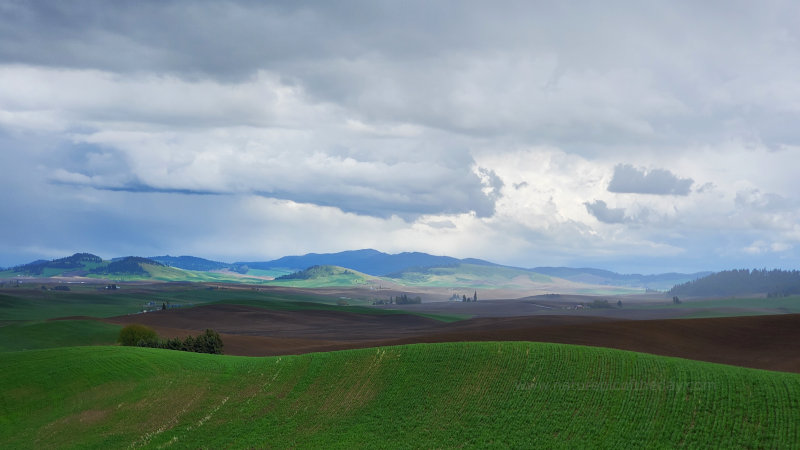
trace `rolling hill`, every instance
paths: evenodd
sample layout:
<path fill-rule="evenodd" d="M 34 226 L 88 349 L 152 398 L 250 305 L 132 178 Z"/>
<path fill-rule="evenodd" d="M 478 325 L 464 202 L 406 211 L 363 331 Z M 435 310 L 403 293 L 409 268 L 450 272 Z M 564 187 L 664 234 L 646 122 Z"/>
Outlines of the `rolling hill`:
<path fill-rule="evenodd" d="M 800 443 L 799 375 L 735 367 L 608 349 L 556 344 L 509 342 L 422 344 L 278 357 L 253 358 L 211 355 L 128 347 L 80 347 L 5 353 L 0 361 L 0 446 L 7 448 L 51 448 L 65 445 L 100 448 L 143 447 L 325 448 L 382 447 L 388 444 L 400 448 L 506 447 L 519 448 L 647 447 L 788 448 Z"/>
<path fill-rule="evenodd" d="M 303 270 L 275 278 L 271 285 L 283 285 L 297 287 L 362 286 L 367 285 L 379 279 L 372 276 L 343 267 L 327 265 L 316 265 Z"/>

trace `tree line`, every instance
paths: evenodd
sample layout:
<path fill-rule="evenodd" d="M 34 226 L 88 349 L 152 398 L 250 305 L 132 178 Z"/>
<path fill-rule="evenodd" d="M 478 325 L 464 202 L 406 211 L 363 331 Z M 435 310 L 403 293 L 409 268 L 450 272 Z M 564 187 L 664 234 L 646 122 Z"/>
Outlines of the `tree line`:
<path fill-rule="evenodd" d="M 394 297 L 390 296 L 388 300 L 379 299 L 373 301 L 372 305 L 382 305 L 395 304 L 399 305 L 414 304 L 421 304 L 422 300 L 420 296 L 413 297 L 413 298 L 404 293 L 400 295 Z"/>
<path fill-rule="evenodd" d="M 724 296 L 731 295 L 764 293 L 769 297 L 781 297 L 800 294 L 800 271 L 795 270 L 789 271 L 776 269 L 772 270 L 763 269 L 759 270 L 737 269 L 739 270 L 729 270 L 715 273 L 702 278 L 674 286 L 668 293 L 672 295 L 699 296 Z"/>
<path fill-rule="evenodd" d="M 138 324 L 131 324 L 123 328 L 120 332 L 118 342 L 122 345 L 166 349 L 201 353 L 222 354 L 224 345 L 221 338 L 217 332 L 211 329 L 207 329 L 204 333 L 197 336 L 188 335 L 185 339 L 175 338 L 163 340 L 159 338 L 157 334 L 152 328 Z"/>

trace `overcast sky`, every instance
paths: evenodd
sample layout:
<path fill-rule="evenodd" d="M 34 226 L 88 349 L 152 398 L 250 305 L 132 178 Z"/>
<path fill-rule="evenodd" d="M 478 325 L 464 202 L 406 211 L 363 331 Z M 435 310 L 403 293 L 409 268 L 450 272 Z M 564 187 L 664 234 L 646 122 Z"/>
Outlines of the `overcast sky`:
<path fill-rule="evenodd" d="M 291 254 L 373 248 L 387 252 L 420 251 L 528 267 L 544 265 L 590 266 L 637 273 L 800 266 L 800 1 L 577 2 L 366 1 L 361 2 L 91 1 L 0 1 L 0 267 L 87 251 L 102 256 L 188 254 L 226 261 L 265 260 Z"/>

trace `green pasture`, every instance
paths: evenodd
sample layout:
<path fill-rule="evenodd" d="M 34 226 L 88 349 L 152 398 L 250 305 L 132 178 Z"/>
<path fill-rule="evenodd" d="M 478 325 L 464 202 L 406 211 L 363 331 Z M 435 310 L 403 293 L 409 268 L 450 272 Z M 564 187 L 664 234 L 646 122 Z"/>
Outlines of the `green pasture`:
<path fill-rule="evenodd" d="M 254 358 L 197 354 L 155 349 L 116 347 L 81 347 L 5 353 L 0 361 L 0 448 L 43 448 L 66 447 L 97 448 L 448 448 L 461 447 L 546 448 L 792 448 L 800 441 L 800 376 L 607 349 L 554 344 L 508 342 L 424 344 L 278 357 Z"/>
<path fill-rule="evenodd" d="M 27 350 L 62 347 L 97 345 L 113 345 L 116 341 L 119 334 L 120 326 L 92 320 L 60 320 L 56 321 L 28 322 L 0 326 L 0 352 Z"/>

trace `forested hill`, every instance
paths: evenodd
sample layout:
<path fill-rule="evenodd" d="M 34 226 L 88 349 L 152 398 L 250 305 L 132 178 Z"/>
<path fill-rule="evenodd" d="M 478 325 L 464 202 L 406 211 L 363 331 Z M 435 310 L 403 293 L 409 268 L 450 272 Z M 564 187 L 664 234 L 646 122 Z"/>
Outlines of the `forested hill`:
<path fill-rule="evenodd" d="M 79 270 L 84 269 L 87 264 L 98 264 L 102 263 L 102 259 L 98 256 L 88 253 L 76 253 L 71 256 L 52 260 L 53 261 L 42 260 L 38 260 L 31 263 L 14 267 L 10 270 L 15 273 L 38 276 L 43 275 L 49 269 L 52 274 L 56 273 L 60 274 L 65 271 L 74 270 Z"/>
<path fill-rule="evenodd" d="M 153 266 L 163 266 L 163 264 L 147 258 L 129 256 L 111 262 L 107 265 L 98 267 L 92 271 L 92 273 L 104 275 L 135 275 L 149 277 L 150 275 L 142 265 L 145 264 Z"/>
<path fill-rule="evenodd" d="M 674 286 L 668 293 L 673 295 L 698 296 L 722 296 L 748 294 L 766 294 L 771 297 L 794 295 L 800 294 L 800 271 L 768 270 L 753 270 L 741 269 L 718 272 L 696 280 Z"/>

